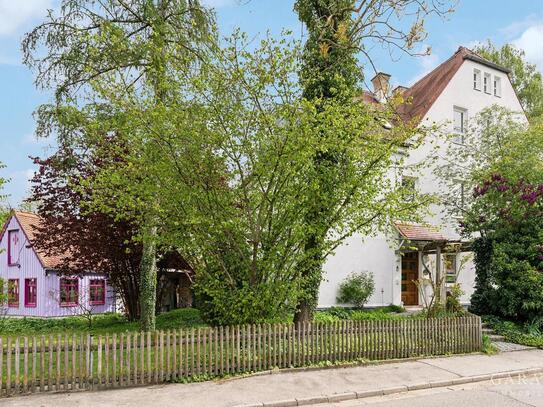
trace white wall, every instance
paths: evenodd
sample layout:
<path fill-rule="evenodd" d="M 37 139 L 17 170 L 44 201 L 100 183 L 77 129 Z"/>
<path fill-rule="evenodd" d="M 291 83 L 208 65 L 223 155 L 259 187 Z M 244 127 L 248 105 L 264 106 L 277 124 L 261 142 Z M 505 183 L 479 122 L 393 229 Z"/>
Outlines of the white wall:
<path fill-rule="evenodd" d="M 350 274 L 354 272 L 370 272 L 374 274 L 375 292 L 368 302 L 368 306 L 386 305 L 401 302 L 400 281 L 400 273 L 398 267 L 398 257 L 387 238 L 382 234 L 364 239 L 361 235 L 355 234 L 336 250 L 335 254 L 328 259 L 324 267 L 325 279 L 321 284 L 319 296 L 319 307 L 328 307 L 337 305 L 336 297 L 339 284 Z"/>
<path fill-rule="evenodd" d="M 319 307 L 327 307 L 335 305 L 338 286 L 351 272 L 369 271 L 373 273 L 375 278 L 375 293 L 370 300 L 368 305 L 401 304 L 401 270 L 401 259 L 384 235 L 364 239 L 358 235 L 354 235 L 329 258 L 324 266 L 325 276 L 320 288 Z M 453 109 L 455 105 L 468 110 L 468 120 L 482 110 L 495 104 L 502 106 L 520 114 L 520 120 L 527 122 L 509 79 L 505 73 L 466 59 L 450 82 L 421 121 L 421 126 L 441 125 L 446 133 L 452 131 Z M 437 151 L 437 164 L 442 163 L 448 142 L 442 133 L 436 133 L 422 146 L 410 154 L 407 164 L 417 163 L 435 152 L 435 145 L 440 146 Z M 473 68 L 481 69 L 481 78 L 485 72 L 501 77 L 501 97 L 497 97 L 473 89 Z M 425 220 L 430 224 L 440 227 L 445 235 L 452 238 L 458 238 L 455 223 L 449 222 L 441 205 L 433 205 L 430 209 L 431 213 Z M 460 300 L 464 303 L 468 303 L 473 291 L 475 273 L 472 259 L 463 266 L 458 281 L 465 293 Z M 417 179 L 417 188 L 424 193 L 439 193 L 440 181 L 434 175 L 431 167 L 426 167 Z M 472 257 L 468 254 L 461 254 L 456 262 L 460 265 L 460 257 Z"/>

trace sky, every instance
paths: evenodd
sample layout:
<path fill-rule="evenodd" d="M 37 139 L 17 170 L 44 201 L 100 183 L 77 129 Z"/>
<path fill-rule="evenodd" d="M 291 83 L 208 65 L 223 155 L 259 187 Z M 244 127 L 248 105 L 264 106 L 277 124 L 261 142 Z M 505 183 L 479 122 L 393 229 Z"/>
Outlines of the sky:
<path fill-rule="evenodd" d="M 36 168 L 29 157 L 50 155 L 54 150 L 54 140 L 36 139 L 34 134 L 35 124 L 32 113 L 41 104 L 50 100 L 50 93 L 35 89 L 33 73 L 21 61 L 20 43 L 24 33 L 44 19 L 48 9 L 58 8 L 59 0 L 0 0 L 0 162 L 6 166 L 0 170 L 0 177 L 10 180 L 4 189 L 9 204 L 15 208 L 29 194 L 29 180 Z M 511 42 L 524 50 L 528 59 L 543 70 L 543 0 L 459 0 L 454 13 L 444 20 L 431 18 L 426 21 L 428 36 L 420 48 L 430 46 L 432 54 L 424 57 L 413 57 L 397 53 L 391 58 L 390 54 L 378 46 L 372 48 L 371 53 L 377 69 L 392 75 L 392 85 L 410 85 L 423 76 L 454 53 L 460 45 L 471 47 L 488 39 L 498 45 Z M 257 39 L 269 33 L 277 37 L 285 29 L 292 31 L 295 37 L 301 38 L 304 31 L 293 10 L 294 0 L 203 0 L 207 5 L 215 8 L 221 33 L 226 35 L 238 27 L 251 37 Z M 373 73 L 365 68 L 366 77 L 371 77 Z M 361 66 L 368 62 L 361 58 Z"/>

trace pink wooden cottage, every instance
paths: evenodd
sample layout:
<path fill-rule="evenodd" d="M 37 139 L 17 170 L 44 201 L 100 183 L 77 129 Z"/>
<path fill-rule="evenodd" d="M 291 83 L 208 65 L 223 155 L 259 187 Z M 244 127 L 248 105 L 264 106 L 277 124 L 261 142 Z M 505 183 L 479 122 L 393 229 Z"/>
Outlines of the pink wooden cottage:
<path fill-rule="evenodd" d="M 115 312 L 115 295 L 104 276 L 93 272 L 88 272 L 72 277 L 59 275 L 55 269 L 60 259 L 54 257 L 46 256 L 35 249 L 32 244 L 36 226 L 40 221 L 39 216 L 27 212 L 13 211 L 0 233 L 0 279 L 5 282 L 4 287 L 8 295 L 8 301 L 3 306 L 9 316 L 56 317 L 68 316 L 80 314 L 83 309 L 90 310 L 94 313 Z"/>

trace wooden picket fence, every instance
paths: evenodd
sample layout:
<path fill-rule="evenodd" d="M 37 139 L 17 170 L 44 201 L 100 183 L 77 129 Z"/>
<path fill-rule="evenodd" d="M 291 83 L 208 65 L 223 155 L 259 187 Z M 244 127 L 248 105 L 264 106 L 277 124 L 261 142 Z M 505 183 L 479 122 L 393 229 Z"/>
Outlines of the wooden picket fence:
<path fill-rule="evenodd" d="M 455 318 L 367 321 L 346 321 L 330 323 L 282 324 L 267 324 L 188 329 L 142 333 L 127 333 L 108 335 L 58 335 L 0 338 L 0 397 L 26 393 L 109 388 L 205 378 L 280 368 L 308 366 L 327 361 L 334 363 L 362 360 L 378 360 L 481 351 L 482 344 L 481 321 L 476 315 Z"/>

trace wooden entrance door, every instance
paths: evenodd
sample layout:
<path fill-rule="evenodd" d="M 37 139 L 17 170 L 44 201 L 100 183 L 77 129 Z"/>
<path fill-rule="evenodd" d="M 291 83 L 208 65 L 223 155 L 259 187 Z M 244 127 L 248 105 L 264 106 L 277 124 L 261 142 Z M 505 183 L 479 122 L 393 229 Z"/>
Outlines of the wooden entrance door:
<path fill-rule="evenodd" d="M 401 298 L 404 305 L 418 305 L 418 289 L 414 281 L 418 280 L 418 252 L 410 252 L 402 254 L 401 285 Z"/>

